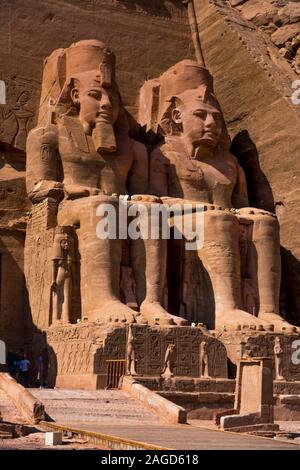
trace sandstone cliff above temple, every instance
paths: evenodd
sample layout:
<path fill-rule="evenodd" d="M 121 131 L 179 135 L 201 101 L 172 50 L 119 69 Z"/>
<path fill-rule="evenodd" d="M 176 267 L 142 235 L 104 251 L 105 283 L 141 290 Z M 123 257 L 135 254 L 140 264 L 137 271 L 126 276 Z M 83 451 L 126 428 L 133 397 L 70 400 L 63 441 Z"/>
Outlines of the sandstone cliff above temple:
<path fill-rule="evenodd" d="M 297 0 L 229 0 L 229 3 L 239 11 L 243 19 L 250 21 L 271 37 L 272 42 L 280 49 L 280 53 L 297 73 L 300 74 L 300 54 L 299 50 L 300 44 L 300 5 Z"/>

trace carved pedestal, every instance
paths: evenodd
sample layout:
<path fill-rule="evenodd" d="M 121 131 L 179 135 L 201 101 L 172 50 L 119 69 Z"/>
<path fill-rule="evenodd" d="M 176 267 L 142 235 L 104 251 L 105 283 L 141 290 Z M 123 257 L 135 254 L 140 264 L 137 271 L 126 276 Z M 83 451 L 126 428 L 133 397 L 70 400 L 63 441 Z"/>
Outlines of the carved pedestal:
<path fill-rule="evenodd" d="M 126 359 L 127 343 L 129 326 L 112 327 L 81 322 L 81 324 L 65 326 L 53 326 L 44 330 L 44 339 L 47 343 L 49 354 L 49 369 L 48 378 L 49 386 L 55 386 L 65 388 L 83 388 L 90 389 L 103 388 L 107 386 L 108 361 Z M 210 376 L 216 378 L 227 378 L 227 358 L 225 348 L 221 342 L 197 328 L 172 326 L 168 327 L 152 327 L 144 325 L 135 324 L 131 325 L 136 362 L 136 372 L 138 377 L 159 378 L 163 370 L 165 353 L 169 344 L 175 344 L 175 351 L 174 364 L 172 371 L 174 377 L 200 377 L 200 343 L 205 340 L 207 344 L 208 364 Z M 33 357 L 37 355 L 36 351 L 41 348 L 41 336 L 39 335 L 31 345 Z"/>

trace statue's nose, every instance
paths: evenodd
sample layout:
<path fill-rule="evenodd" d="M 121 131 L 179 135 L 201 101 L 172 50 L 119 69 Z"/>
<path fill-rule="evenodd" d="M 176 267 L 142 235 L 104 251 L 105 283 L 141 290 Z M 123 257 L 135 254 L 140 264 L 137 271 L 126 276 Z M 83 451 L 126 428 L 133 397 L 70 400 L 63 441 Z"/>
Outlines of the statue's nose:
<path fill-rule="evenodd" d="M 103 94 L 101 97 L 100 104 L 100 109 L 103 110 L 109 111 L 112 108 L 110 100 L 108 95 L 107 94 Z"/>
<path fill-rule="evenodd" d="M 207 114 L 206 121 L 205 120 L 206 127 L 211 128 L 216 126 L 216 121 L 213 115 L 209 114 Z"/>

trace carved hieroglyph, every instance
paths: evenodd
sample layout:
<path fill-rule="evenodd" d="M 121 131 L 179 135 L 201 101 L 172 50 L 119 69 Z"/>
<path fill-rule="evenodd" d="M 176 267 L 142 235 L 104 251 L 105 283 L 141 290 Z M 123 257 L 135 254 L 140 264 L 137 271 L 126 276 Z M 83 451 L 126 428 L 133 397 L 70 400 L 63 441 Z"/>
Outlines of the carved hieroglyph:
<path fill-rule="evenodd" d="M 131 324 L 130 343 L 127 338 L 128 332 L 127 327 L 116 326 L 109 329 L 105 326 L 99 326 L 82 322 L 78 325 L 59 325 L 55 328 L 52 327 L 46 330 L 48 344 L 51 351 L 50 365 L 53 374 L 55 368 L 57 375 L 102 374 L 107 374 L 107 360 L 125 359 L 130 354 L 131 360 L 129 373 L 141 376 L 160 376 L 164 369 L 166 352 L 169 344 L 175 345 L 173 355 L 171 369 L 174 376 L 190 376 L 199 377 L 199 370 L 200 366 L 199 353 L 200 343 L 206 340 L 209 366 L 209 376 L 227 378 L 227 361 L 226 350 L 222 343 L 214 337 L 205 335 L 198 328 L 182 327 L 153 327 L 136 324 Z M 137 361 L 134 369 L 132 360 Z"/>

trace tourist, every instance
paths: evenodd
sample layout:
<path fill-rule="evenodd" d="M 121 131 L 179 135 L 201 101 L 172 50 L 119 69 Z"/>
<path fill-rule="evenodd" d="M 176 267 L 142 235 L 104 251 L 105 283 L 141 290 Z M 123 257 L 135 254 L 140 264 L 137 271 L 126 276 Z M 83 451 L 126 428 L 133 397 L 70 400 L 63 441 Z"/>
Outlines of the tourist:
<path fill-rule="evenodd" d="M 28 387 L 29 381 L 29 372 L 31 363 L 30 362 L 25 353 L 23 357 L 19 362 L 20 366 L 20 372 L 22 385 L 25 387 Z"/>
<path fill-rule="evenodd" d="M 46 388 L 47 386 L 48 365 L 48 352 L 46 347 L 40 354 L 38 357 L 38 379 L 40 384 L 40 388 Z"/>

